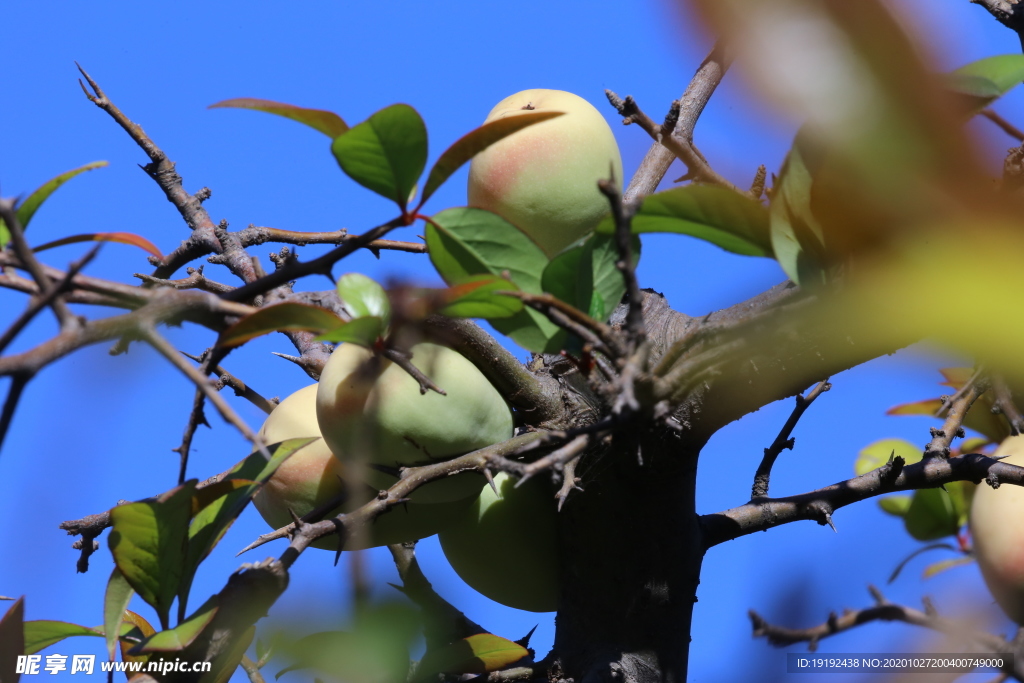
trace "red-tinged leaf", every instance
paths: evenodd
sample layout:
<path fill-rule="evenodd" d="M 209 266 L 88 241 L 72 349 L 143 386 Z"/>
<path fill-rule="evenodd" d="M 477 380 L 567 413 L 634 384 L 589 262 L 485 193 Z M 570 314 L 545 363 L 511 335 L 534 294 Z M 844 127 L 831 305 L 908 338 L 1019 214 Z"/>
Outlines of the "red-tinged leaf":
<path fill-rule="evenodd" d="M 333 139 L 349 130 L 349 127 L 340 116 L 330 111 L 300 107 L 295 105 L 254 98 L 236 98 L 222 101 L 209 106 L 208 108 L 240 108 L 261 111 L 291 119 L 304 124 L 324 134 Z"/>
<path fill-rule="evenodd" d="M 948 368 L 940 369 L 940 372 L 943 376 L 945 381 L 941 384 L 958 389 L 966 384 L 969 379 L 974 375 L 974 369 L 965 367 Z"/>
<path fill-rule="evenodd" d="M 23 619 L 24 604 L 23 598 L 19 598 L 10 608 L 0 621 L 0 681 L 17 683 L 21 675 L 16 673 L 18 657 L 25 654 L 25 645 Z"/>
<path fill-rule="evenodd" d="M 922 579 L 928 579 L 940 573 L 952 568 L 969 564 L 975 561 L 972 556 L 966 556 L 940 561 L 929 565 L 922 571 Z"/>
<path fill-rule="evenodd" d="M 886 411 L 886 415 L 919 415 L 936 416 L 938 411 L 943 405 L 942 400 L 937 398 L 901 404 L 893 407 Z"/>
<path fill-rule="evenodd" d="M 539 112 L 535 111 L 499 119 L 485 124 L 465 135 L 449 147 L 437 160 L 429 173 L 420 202 L 420 207 L 453 174 L 464 164 L 488 147 L 511 134 L 531 125 L 562 115 L 565 112 Z"/>
<path fill-rule="evenodd" d="M 487 673 L 503 669 L 527 656 L 529 651 L 519 644 L 492 634 L 484 633 L 475 635 L 427 652 L 420 664 L 419 673 L 427 674 L 440 673 L 450 674 Z"/>
<path fill-rule="evenodd" d="M 345 321 L 326 309 L 304 304 L 292 303 L 283 303 L 263 308 L 233 325 L 223 332 L 218 341 L 218 346 L 229 347 L 237 346 L 262 335 L 277 331 L 310 331 L 320 334 L 344 325 Z"/>
<path fill-rule="evenodd" d="M 106 587 L 104 599 L 104 628 L 109 660 L 114 660 L 118 637 L 127 607 L 135 592 L 116 566 L 112 572 Z"/>
<path fill-rule="evenodd" d="M 46 182 L 20 203 L 16 210 L 16 214 L 22 229 L 26 229 L 32 218 L 38 209 L 59 187 L 72 178 L 84 172 L 108 166 L 108 161 L 96 161 L 71 170 L 61 174 Z"/>
<path fill-rule="evenodd" d="M 120 646 L 122 661 L 127 662 L 143 662 L 148 661 L 150 655 L 132 655 L 128 652 L 137 644 L 154 635 L 156 631 L 146 619 L 131 610 L 125 610 L 123 617 L 124 625 L 131 625 L 134 629 L 128 635 L 133 637 L 127 638 L 122 634 Z M 126 676 L 131 680 L 132 674 L 127 671 Z"/>
<path fill-rule="evenodd" d="M 158 258 L 163 258 L 161 251 L 147 239 L 135 234 L 124 232 L 111 232 L 107 233 L 93 233 L 76 235 L 63 238 L 35 247 L 33 251 L 38 252 L 69 244 L 85 242 L 112 242 L 130 245 L 138 247 Z"/>

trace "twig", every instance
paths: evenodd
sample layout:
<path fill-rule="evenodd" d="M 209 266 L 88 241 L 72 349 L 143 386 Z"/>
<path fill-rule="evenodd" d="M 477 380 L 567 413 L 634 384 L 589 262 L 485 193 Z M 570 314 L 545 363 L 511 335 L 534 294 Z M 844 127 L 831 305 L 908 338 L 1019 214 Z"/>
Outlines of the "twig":
<path fill-rule="evenodd" d="M 182 359 L 178 350 L 151 327 L 144 327 L 138 331 L 142 338 L 191 380 L 195 385 L 216 408 L 222 417 L 230 424 L 240 431 L 244 437 L 260 449 L 264 448 L 258 437 L 225 401 L 205 375 Z"/>
<path fill-rule="evenodd" d="M 680 101 L 673 101 L 663 125 L 658 125 L 641 110 L 633 98 L 629 96 L 623 99 L 609 89 L 605 91 L 610 102 L 623 117 L 626 124 L 636 123 L 656 141 L 665 147 L 685 164 L 694 179 L 723 187 L 742 193 L 737 187 L 713 170 L 691 143 L 665 132 L 673 130 L 680 114 Z"/>
<path fill-rule="evenodd" d="M 639 206 L 632 204 L 627 204 L 623 202 L 618 185 L 613 181 L 601 180 L 598 184 L 599 188 L 609 201 L 615 225 L 615 237 L 618 259 L 615 265 L 622 275 L 626 290 L 627 314 L 624 328 L 629 336 L 629 354 L 646 338 L 646 331 L 642 313 L 643 295 L 638 283 L 633 263 L 631 219 Z M 616 306 L 619 302 L 607 302 Z"/>
<path fill-rule="evenodd" d="M 0 417 L 0 453 L 2 453 L 3 445 L 17 406 L 25 387 L 34 375 L 30 373 L 18 373 L 12 375 L 7 394 Z"/>
<path fill-rule="evenodd" d="M 312 261 L 300 262 L 296 260 L 289 260 L 275 271 L 257 279 L 223 295 L 224 300 L 243 302 L 305 275 L 316 274 L 329 275 L 333 264 L 359 249 L 384 236 L 393 229 L 405 225 L 403 217 L 398 217 L 386 223 L 371 229 Z"/>
<path fill-rule="evenodd" d="M 520 479 L 516 483 L 516 487 L 520 486 L 537 473 L 549 469 L 558 468 L 575 459 L 589 446 L 596 435 L 591 432 L 577 435 L 568 443 L 549 454 L 523 467 Z"/>
<path fill-rule="evenodd" d="M 195 194 L 190 194 L 184 189 L 182 178 L 176 171 L 174 162 L 152 141 L 141 127 L 129 119 L 107 96 L 97 83 L 81 66 L 75 64 L 91 88 L 92 92 L 79 80 L 83 92 L 90 101 L 105 112 L 120 125 L 152 161 L 141 168 L 160 186 L 168 200 L 173 204 L 192 231 L 191 241 L 202 241 L 210 252 L 221 254 L 228 252 L 229 258 L 225 265 L 245 282 L 256 278 L 245 250 L 231 248 L 235 245 L 221 243 L 217 234 L 217 227 L 201 203 L 210 196 L 210 191 L 205 187 Z M 172 268 L 158 266 L 152 277 L 165 278 L 174 272 Z"/>
<path fill-rule="evenodd" d="M 140 279 L 146 284 L 150 285 L 170 287 L 176 289 L 195 289 L 220 294 L 232 291 L 235 287 L 211 280 L 203 275 L 203 266 L 196 269 L 191 268 L 187 269 L 187 278 L 175 280 L 163 279 L 140 273 L 134 273 L 133 276 Z"/>
<path fill-rule="evenodd" d="M 796 442 L 791 436 L 793 430 L 806 410 L 820 394 L 831 389 L 831 385 L 826 379 L 818 383 L 806 396 L 802 395 L 796 395 L 796 404 L 791 414 L 770 447 L 764 449 L 763 458 L 755 474 L 752 490 L 752 499 L 764 497 L 768 493 L 771 470 L 777 458 L 783 450 L 788 449 L 792 450 Z"/>
<path fill-rule="evenodd" d="M 947 458 L 950 453 L 950 447 L 954 438 L 965 436 L 962 425 L 968 411 L 975 401 L 987 387 L 982 386 L 981 374 L 976 372 L 974 376 L 968 381 L 946 405 L 948 413 L 941 429 L 931 429 L 932 439 L 925 448 L 924 453 L 925 457 L 936 457 Z"/>
<path fill-rule="evenodd" d="M 555 497 L 559 500 L 557 508 L 559 513 L 572 490 L 584 491 L 578 484 L 581 480 L 575 474 L 575 468 L 579 461 L 580 455 L 562 465 L 562 484 Z"/>
<path fill-rule="evenodd" d="M 15 211 L 13 200 L 0 199 L 0 218 L 7 226 L 14 251 L 39 288 L 41 294 L 45 297 L 57 286 L 47 276 L 31 248 L 25 240 L 22 228 Z M 76 319 L 63 300 L 55 296 L 50 299 L 49 305 L 62 328 L 75 324 Z"/>
<path fill-rule="evenodd" d="M 978 113 L 992 122 L 1008 135 L 1024 143 L 1024 132 L 1019 129 L 992 109 L 987 108 Z"/>
<path fill-rule="evenodd" d="M 243 655 L 240 664 L 247 675 L 251 683 L 265 683 L 265 680 L 261 673 L 258 665 L 245 655 Z"/>
<path fill-rule="evenodd" d="M 933 630 L 973 642 L 985 652 L 996 654 L 1011 654 L 1014 649 L 1011 643 L 995 635 L 974 630 L 967 625 L 956 620 L 940 617 L 928 611 L 923 612 L 909 607 L 889 603 L 877 588 L 869 585 L 869 590 L 875 600 L 875 606 L 859 610 L 847 610 L 841 615 L 831 614 L 825 623 L 805 629 L 793 629 L 770 624 L 752 609 L 749 613 L 752 623 L 754 637 L 765 637 L 773 646 L 782 647 L 801 642 L 807 642 L 811 651 L 815 651 L 820 640 L 874 621 L 899 621 Z M 1003 670 L 1019 678 L 1024 675 L 1024 663 L 1017 664 L 1014 657 L 1009 657 Z"/>
<path fill-rule="evenodd" d="M 429 377 L 413 364 L 410 355 L 400 350 L 388 347 L 383 351 L 383 355 L 408 373 L 419 385 L 421 395 L 431 391 L 446 396 L 447 394 L 444 390 L 436 385 Z"/>
<path fill-rule="evenodd" d="M 91 262 L 103 245 L 97 244 L 79 260 L 70 264 L 69 269 L 61 279 L 44 294 L 35 296 L 23 312 L 8 328 L 0 337 L 0 354 L 20 332 L 41 310 L 47 306 L 58 296 L 66 292 L 76 274 Z"/>
<path fill-rule="evenodd" d="M 220 365 L 215 365 L 210 372 L 218 377 L 221 384 L 229 387 L 234 391 L 235 395 L 248 401 L 268 415 L 277 405 L 254 390 L 243 381 L 226 370 Z M 203 363 L 203 357 L 181 352 L 188 358 L 198 363 Z"/>
<path fill-rule="evenodd" d="M 590 317 L 581 311 L 549 294 L 533 294 L 521 291 L 508 291 L 503 293 L 520 299 L 527 305 L 541 312 L 557 325 L 581 338 L 584 342 L 592 345 L 594 349 L 612 358 L 618 357 L 623 352 L 611 327 Z"/>
<path fill-rule="evenodd" d="M 681 97 L 680 115 L 670 136 L 691 142 L 696 123 L 707 103 L 728 69 L 732 57 L 726 54 L 721 43 L 717 43 L 700 65 Z M 670 167 L 676 156 L 657 140 L 648 151 L 626 189 L 624 197 L 627 202 L 632 202 L 654 192 Z"/>
<path fill-rule="evenodd" d="M 1003 376 L 996 376 L 991 379 L 994 396 L 992 411 L 1003 415 L 1009 426 L 1011 435 L 1018 435 L 1024 432 L 1024 417 L 1014 401 L 1013 395 Z"/>

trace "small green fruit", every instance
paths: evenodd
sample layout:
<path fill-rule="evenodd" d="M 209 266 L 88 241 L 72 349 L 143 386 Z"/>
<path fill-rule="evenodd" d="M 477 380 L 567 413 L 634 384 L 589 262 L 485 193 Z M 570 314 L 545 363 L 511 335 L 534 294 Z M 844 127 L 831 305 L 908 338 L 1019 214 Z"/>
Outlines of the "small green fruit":
<path fill-rule="evenodd" d="M 529 480 L 516 489 L 516 481 L 503 472 L 494 477 L 500 497 L 488 486 L 484 489 L 475 503 L 460 519 L 438 535 L 444 554 L 458 575 L 473 588 L 490 599 L 513 608 L 537 612 L 555 611 L 558 605 L 559 589 L 559 573 L 557 531 L 557 511 L 552 489 L 543 481 Z"/>
<path fill-rule="evenodd" d="M 512 436 L 512 415 L 504 399 L 477 368 L 460 354 L 446 347 L 424 342 L 411 347 L 412 363 L 446 391 L 447 395 L 430 392 L 421 395 L 418 382 L 400 367 L 363 347 L 348 342 L 336 349 L 322 371 L 316 401 L 318 421 L 327 445 L 335 452 L 365 463 L 361 476 L 373 489 L 387 489 L 397 480 L 394 474 L 374 469 L 374 465 L 392 469 L 427 464 L 448 459 L 506 440 Z M 486 482 L 480 473 L 467 471 L 429 483 L 413 492 L 411 499 L 417 503 L 447 503 L 474 497 Z"/>
<path fill-rule="evenodd" d="M 1018 624 L 1024 625 L 1024 525 L 1020 524 L 1024 516 L 1024 488 L 1006 483 L 995 489 L 984 483 L 975 489 L 970 515 L 970 524 L 975 556 L 985 582 L 996 601 L 1007 615 Z M 1002 462 L 1024 467 L 1024 435 L 1006 438 L 996 451 L 994 457 L 1008 456 Z"/>
<path fill-rule="evenodd" d="M 346 483 L 347 467 L 343 459 L 336 458 L 322 439 L 302 448 L 290 456 L 253 498 L 253 503 L 264 519 L 273 528 L 279 528 L 293 522 L 289 509 L 300 517 L 328 503 L 339 496 L 347 495 L 348 499 L 324 518 L 356 509 L 370 500 L 374 494 L 373 490 L 355 483 L 350 486 Z M 345 540 L 345 550 L 352 550 L 417 540 L 434 534 L 463 515 L 472 501 L 468 500 L 428 506 L 411 503 L 399 506 L 379 516 L 371 526 L 355 537 Z M 273 444 L 292 438 L 320 436 L 315 414 L 316 385 L 311 385 L 296 392 L 280 403 L 268 417 L 258 434 L 266 443 Z M 313 547 L 336 551 L 338 544 L 337 536 L 329 536 L 314 542 Z"/>
<path fill-rule="evenodd" d="M 527 234 L 551 257 L 592 230 L 609 211 L 608 199 L 598 190 L 597 182 L 613 175 L 620 184 L 623 179 L 621 156 L 612 131 L 599 111 L 584 99 L 566 91 L 534 89 L 520 92 L 501 101 L 492 110 L 484 123 L 530 111 L 561 111 L 563 115 L 525 128 L 492 145 L 473 158 L 469 172 L 468 201 L 470 206 L 488 210 L 501 216 Z"/>

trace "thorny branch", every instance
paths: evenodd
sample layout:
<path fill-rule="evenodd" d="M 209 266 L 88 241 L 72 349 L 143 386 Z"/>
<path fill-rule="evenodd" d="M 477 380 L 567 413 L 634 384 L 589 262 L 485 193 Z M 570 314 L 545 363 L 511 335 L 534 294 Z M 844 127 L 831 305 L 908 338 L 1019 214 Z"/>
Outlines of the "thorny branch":
<path fill-rule="evenodd" d="M 713 170 L 700 153 L 690 141 L 681 139 L 667 132 L 673 130 L 680 114 L 681 102 L 673 101 L 663 125 L 658 125 L 641 110 L 631 95 L 623 99 L 609 89 L 605 91 L 610 102 L 624 119 L 625 124 L 637 123 L 653 140 L 662 145 L 683 162 L 689 170 L 688 176 L 696 180 L 720 186 L 742 193 L 736 186 Z"/>
<path fill-rule="evenodd" d="M 981 6 L 1003 25 L 1017 33 L 1024 50 L 1024 6 L 1014 0 L 969 0 L 974 4 Z"/>
<path fill-rule="evenodd" d="M 842 615 L 830 614 L 826 622 L 809 628 L 795 629 L 770 624 L 754 610 L 749 611 L 754 637 L 766 637 L 768 642 L 778 648 L 806 641 L 811 652 L 815 652 L 820 640 L 874 621 L 898 621 L 926 628 L 952 636 L 964 644 L 971 644 L 982 652 L 997 654 L 1012 654 L 1015 648 L 1011 643 L 998 636 L 976 630 L 960 621 L 938 616 L 931 605 L 926 602 L 926 612 L 888 602 L 880 591 L 874 586 L 869 586 L 869 590 L 875 601 L 875 606 L 858 610 L 845 610 Z M 1007 659 L 1004 671 L 1018 680 L 1024 680 L 1024 660 L 1012 656 Z"/>
<path fill-rule="evenodd" d="M 727 55 L 722 45 L 718 42 L 698 68 L 680 99 L 680 112 L 670 136 L 692 144 L 693 133 L 697 122 L 704 108 L 728 69 L 732 57 Z M 628 202 L 633 202 L 654 192 L 668 170 L 676 155 L 656 139 L 642 161 L 625 192 L 624 199 Z"/>
<path fill-rule="evenodd" d="M 822 380 L 806 395 L 797 395 L 794 409 L 772 444 L 764 450 L 763 458 L 756 472 L 752 489 L 752 499 L 764 497 L 768 493 L 771 470 L 776 460 L 783 450 L 788 449 L 792 450 L 796 442 L 791 436 L 794 429 L 806 410 L 820 394 L 832 388 L 827 380 Z"/>

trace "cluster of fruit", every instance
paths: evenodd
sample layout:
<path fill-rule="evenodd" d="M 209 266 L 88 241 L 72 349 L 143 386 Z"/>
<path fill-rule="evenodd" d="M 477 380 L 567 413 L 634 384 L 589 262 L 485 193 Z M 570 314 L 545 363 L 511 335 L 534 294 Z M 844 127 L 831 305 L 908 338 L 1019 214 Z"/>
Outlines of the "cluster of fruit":
<path fill-rule="evenodd" d="M 268 445 L 296 437 L 323 436 L 292 455 L 253 500 L 266 522 L 277 529 L 300 517 L 340 501 L 327 517 L 358 508 L 395 483 L 399 469 L 448 459 L 510 438 L 513 430 L 512 414 L 503 398 L 473 364 L 449 348 L 425 342 L 411 346 L 412 363 L 448 394 L 421 393 L 418 382 L 399 366 L 363 347 L 350 343 L 342 344 L 331 356 L 317 385 L 306 387 L 280 402 L 259 433 Z M 558 600 L 556 513 L 553 492 L 547 482 L 532 480 L 521 486 L 504 474 L 495 477 L 493 490 L 479 472 L 465 471 L 423 485 L 412 494 L 409 502 L 385 513 L 357 537 L 343 540 L 348 550 L 412 541 L 439 533 L 443 551 L 456 572 L 472 587 L 501 604 L 530 611 L 554 611 Z M 563 115 L 516 132 L 476 155 L 470 167 L 468 195 L 470 206 L 494 212 L 521 229 L 550 257 L 591 232 L 609 208 L 596 183 L 606 177 L 622 178 L 621 160 L 614 136 L 601 114 L 581 97 L 558 90 L 527 90 L 502 100 L 488 115 L 486 123 L 531 111 L 561 111 Z M 313 547 L 336 550 L 337 538 L 321 538 Z"/>

